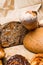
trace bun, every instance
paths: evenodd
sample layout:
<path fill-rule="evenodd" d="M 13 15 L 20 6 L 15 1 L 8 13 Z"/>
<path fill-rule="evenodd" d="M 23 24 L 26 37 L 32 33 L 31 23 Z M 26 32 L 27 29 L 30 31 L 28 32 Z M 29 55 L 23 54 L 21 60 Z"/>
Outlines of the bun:
<path fill-rule="evenodd" d="M 20 19 L 22 23 L 24 26 L 25 27 L 29 30 L 33 30 L 33 29 L 37 28 L 38 23 L 37 20 L 37 12 L 33 11 L 27 11 L 25 12 L 21 15 L 21 19 Z"/>
<path fill-rule="evenodd" d="M 35 53 L 43 53 L 43 27 L 39 27 L 41 28 L 38 28 L 35 30 L 28 33 L 24 38 L 23 43 L 25 47 L 26 48 L 31 51 Z"/>
<path fill-rule="evenodd" d="M 32 65 L 43 65 L 43 54 L 36 54 L 34 58 L 32 59 L 31 64 Z"/>
<path fill-rule="evenodd" d="M 3 48 L 0 47 L 0 59 L 4 58 L 5 57 L 5 53 Z"/>
<path fill-rule="evenodd" d="M 14 56 L 13 56 L 8 60 L 6 65 L 30 65 L 30 63 L 26 60 L 28 59 L 24 59 L 26 58 L 21 55 L 16 55 Z"/>

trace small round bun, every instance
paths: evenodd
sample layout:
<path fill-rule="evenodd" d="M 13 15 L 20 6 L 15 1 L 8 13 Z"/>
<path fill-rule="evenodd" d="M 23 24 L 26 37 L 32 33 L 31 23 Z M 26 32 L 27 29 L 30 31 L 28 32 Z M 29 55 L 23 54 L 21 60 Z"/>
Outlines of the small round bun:
<path fill-rule="evenodd" d="M 43 54 L 36 54 L 32 60 L 31 63 L 31 65 L 43 65 Z"/>
<path fill-rule="evenodd" d="M 26 48 L 31 51 L 35 53 L 43 53 L 43 27 L 39 27 L 41 28 L 38 28 L 35 30 L 28 33 L 24 38 L 23 43 L 25 47 Z"/>
<path fill-rule="evenodd" d="M 22 23 L 24 27 L 25 27 L 29 30 L 33 30 L 33 29 L 37 28 L 38 23 L 37 20 L 37 12 L 33 11 L 26 11 L 25 13 L 24 11 L 20 18 L 20 20 Z"/>

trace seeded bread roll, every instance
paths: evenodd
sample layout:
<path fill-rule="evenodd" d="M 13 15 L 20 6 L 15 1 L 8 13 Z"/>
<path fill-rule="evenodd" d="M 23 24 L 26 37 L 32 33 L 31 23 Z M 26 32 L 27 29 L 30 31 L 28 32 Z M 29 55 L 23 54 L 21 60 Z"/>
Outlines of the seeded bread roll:
<path fill-rule="evenodd" d="M 23 43 L 25 47 L 26 48 L 30 51 L 31 51 L 35 53 L 43 53 L 43 27 L 39 27 L 41 28 L 38 28 L 35 30 L 28 33 L 24 38 Z"/>
<path fill-rule="evenodd" d="M 31 65 L 43 65 L 43 54 L 36 54 L 34 58 L 32 58 L 31 63 Z"/>
<path fill-rule="evenodd" d="M 21 55 L 14 55 L 16 56 L 12 56 L 7 62 L 6 65 L 30 65 L 30 64 L 26 58 Z"/>
<path fill-rule="evenodd" d="M 14 46 L 15 45 L 22 44 L 22 41 L 24 37 L 27 32 L 27 29 L 23 27 L 25 26 L 22 26 L 22 24 L 18 22 L 14 21 L 4 24 L 1 35 L 2 46 L 5 47 Z"/>

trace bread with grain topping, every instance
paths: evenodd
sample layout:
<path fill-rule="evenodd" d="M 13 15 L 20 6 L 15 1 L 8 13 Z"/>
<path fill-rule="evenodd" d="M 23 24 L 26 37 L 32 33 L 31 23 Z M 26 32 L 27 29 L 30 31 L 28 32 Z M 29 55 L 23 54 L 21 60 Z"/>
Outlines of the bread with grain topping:
<path fill-rule="evenodd" d="M 6 63 L 6 65 L 30 65 L 30 64 L 26 58 L 24 56 L 16 54 L 17 55 L 12 56 Z"/>
<path fill-rule="evenodd" d="M 1 42 L 2 46 L 2 47 L 6 47 L 13 46 L 20 44 L 22 44 L 23 39 L 26 33 L 27 33 L 27 29 L 23 26 L 22 25 L 20 22 L 13 21 L 5 24 L 4 23 L 3 29 L 2 27 L 1 40 L 2 44 Z"/>

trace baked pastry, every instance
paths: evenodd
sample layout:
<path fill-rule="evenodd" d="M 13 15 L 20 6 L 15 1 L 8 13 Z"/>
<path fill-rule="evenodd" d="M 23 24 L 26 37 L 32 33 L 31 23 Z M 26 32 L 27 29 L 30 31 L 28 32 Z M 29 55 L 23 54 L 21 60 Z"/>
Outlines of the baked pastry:
<path fill-rule="evenodd" d="M 24 38 L 23 43 L 25 47 L 26 48 L 31 51 L 35 53 L 43 53 L 43 27 L 42 27 L 35 29 L 35 30 L 28 33 Z"/>
<path fill-rule="evenodd" d="M 22 26 L 22 24 L 18 22 L 14 21 L 4 24 L 4 27 L 3 25 L 1 36 L 2 46 L 5 47 L 13 46 L 18 44 L 22 44 L 22 41 L 24 37 L 27 32 L 27 29 L 23 27 L 25 26 Z"/>
<path fill-rule="evenodd" d="M 25 13 L 24 11 L 20 18 L 20 20 L 25 27 L 29 30 L 33 30 L 33 29 L 37 28 L 38 24 L 37 19 L 37 12 L 33 11 L 26 11 Z"/>
<path fill-rule="evenodd" d="M 12 56 L 7 62 L 6 65 L 30 65 L 30 63 L 26 60 L 28 59 L 24 59 L 26 58 L 21 55 L 14 55 L 16 56 Z"/>
<path fill-rule="evenodd" d="M 31 64 L 32 65 L 43 65 L 43 54 L 36 54 L 34 58 L 32 59 Z"/>
<path fill-rule="evenodd" d="M 1 59 L 5 57 L 5 53 L 4 49 L 0 47 L 0 59 Z"/>
<path fill-rule="evenodd" d="M 2 63 L 2 60 L 0 60 L 0 65 L 4 65 Z"/>

